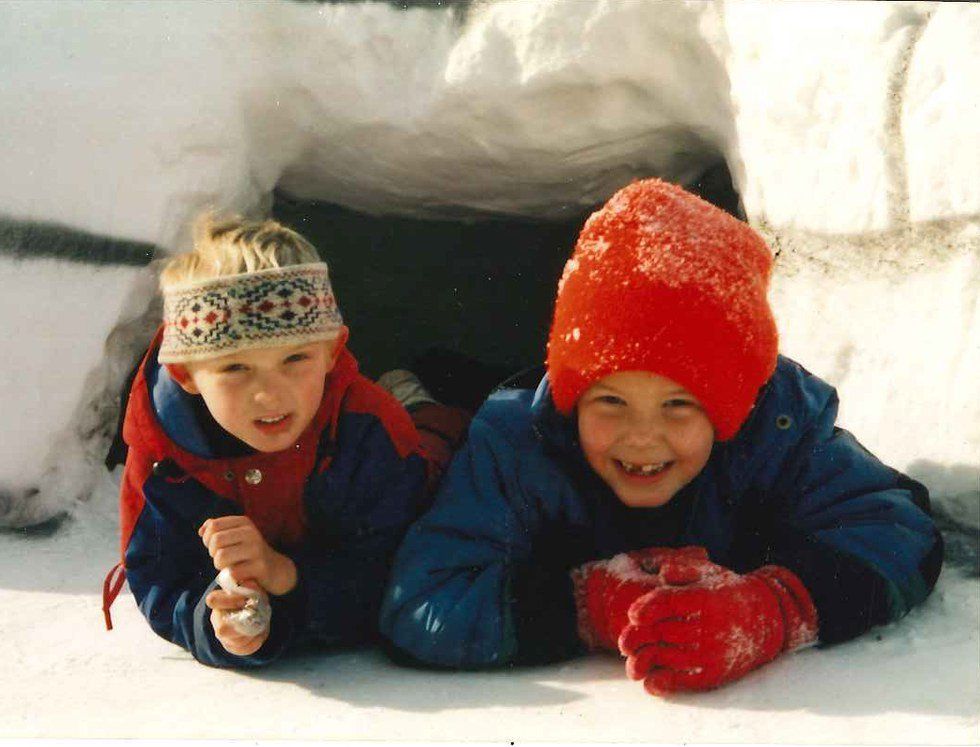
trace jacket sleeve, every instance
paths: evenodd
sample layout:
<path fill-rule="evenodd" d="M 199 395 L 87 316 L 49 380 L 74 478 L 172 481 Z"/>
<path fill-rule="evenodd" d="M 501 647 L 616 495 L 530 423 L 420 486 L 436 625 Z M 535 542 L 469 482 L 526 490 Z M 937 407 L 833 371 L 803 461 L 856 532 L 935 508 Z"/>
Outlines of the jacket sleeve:
<path fill-rule="evenodd" d="M 760 561 L 784 566 L 797 573 L 808 589 L 818 610 L 820 642 L 829 643 L 850 639 L 877 625 L 897 620 L 926 598 L 937 581 L 943 558 L 943 540 L 931 518 L 928 492 L 922 485 L 880 462 L 848 432 L 835 425 L 838 407 L 836 391 L 816 377 L 809 376 L 805 391 L 813 417 L 806 419 L 780 414 L 774 418 L 789 437 L 799 421 L 802 434 L 783 454 L 771 454 L 764 470 L 773 475 L 764 490 L 771 502 L 767 512 L 773 523 Z"/>
<path fill-rule="evenodd" d="M 471 423 L 468 441 L 453 460 L 431 510 L 412 527 L 398 553 L 381 614 L 381 631 L 405 661 L 446 668 L 474 668 L 498 666 L 522 660 L 521 649 L 534 640 L 546 640 L 549 634 L 560 639 L 565 647 L 578 645 L 574 627 L 575 615 L 567 563 L 540 564 L 541 535 L 559 535 L 558 527 L 566 523 L 561 516 L 547 517 L 538 493 L 524 482 L 529 470 L 522 453 L 499 431 L 479 415 Z M 530 621 L 521 613 L 533 608 L 549 611 L 549 620 Z M 527 602 L 537 589 L 544 594 L 537 603 Z M 562 628 L 562 635 L 546 629 L 550 621 Z M 561 505 L 561 496 L 553 495 L 550 505 Z M 562 489 L 553 485 L 556 495 Z"/>
<path fill-rule="evenodd" d="M 395 551 L 412 521 L 417 518 L 425 495 L 426 465 L 417 448 L 403 448 L 382 421 L 370 414 L 347 414 L 342 422 L 338 440 L 340 446 L 326 469 L 309 481 L 304 499 L 310 524 L 309 538 L 290 555 L 298 568 L 298 587 L 291 593 L 302 612 L 304 631 L 319 644 L 350 644 L 376 639 L 379 607 Z"/>
<path fill-rule="evenodd" d="M 210 609 L 203 600 L 215 586 L 216 573 L 206 549 L 197 534 L 197 528 L 209 517 L 242 513 L 234 504 L 216 496 L 192 479 L 170 478 L 150 473 L 142 486 L 144 500 L 125 551 L 125 561 L 127 580 L 141 612 L 158 635 L 186 649 L 200 662 L 214 667 L 251 667 L 263 665 L 277 658 L 285 650 L 295 631 L 295 597 L 291 595 L 270 598 L 273 612 L 269 638 L 258 651 L 249 656 L 239 656 L 229 653 L 216 638 L 210 622 Z"/>

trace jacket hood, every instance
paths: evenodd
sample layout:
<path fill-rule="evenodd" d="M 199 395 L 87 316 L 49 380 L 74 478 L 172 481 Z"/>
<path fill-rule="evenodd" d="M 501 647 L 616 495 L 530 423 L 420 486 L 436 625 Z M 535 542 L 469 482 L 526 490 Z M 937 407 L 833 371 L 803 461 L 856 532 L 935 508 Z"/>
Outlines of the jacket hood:
<path fill-rule="evenodd" d="M 542 441 L 547 449 L 565 458 L 579 461 L 583 460 L 574 413 L 562 414 L 556 407 L 552 396 L 550 383 L 545 373 L 534 392 L 530 408 L 532 427 L 535 433 Z"/>
<path fill-rule="evenodd" d="M 215 456 L 212 447 L 209 443 L 193 405 L 192 397 L 184 391 L 170 375 L 168 370 L 154 357 L 146 362 L 145 377 L 155 417 L 166 436 L 180 448 L 200 457 L 211 458 Z"/>

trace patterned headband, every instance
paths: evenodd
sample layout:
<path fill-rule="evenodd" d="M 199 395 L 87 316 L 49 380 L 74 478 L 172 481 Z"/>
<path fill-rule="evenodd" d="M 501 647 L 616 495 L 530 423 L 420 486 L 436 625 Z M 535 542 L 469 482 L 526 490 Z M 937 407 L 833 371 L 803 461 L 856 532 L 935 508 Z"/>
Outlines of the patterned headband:
<path fill-rule="evenodd" d="M 261 270 L 172 286 L 164 291 L 164 333 L 158 358 L 162 363 L 181 363 L 215 357 L 252 348 L 294 345 L 338 338 L 343 322 L 330 285 L 327 265 L 322 262 Z"/>

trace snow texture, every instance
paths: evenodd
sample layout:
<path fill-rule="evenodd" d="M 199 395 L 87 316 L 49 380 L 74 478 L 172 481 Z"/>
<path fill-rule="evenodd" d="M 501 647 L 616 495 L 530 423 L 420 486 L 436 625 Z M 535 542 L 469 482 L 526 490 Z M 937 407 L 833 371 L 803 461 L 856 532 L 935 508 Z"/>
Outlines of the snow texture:
<path fill-rule="evenodd" d="M 119 473 L 103 474 L 89 507 L 51 534 L 40 530 L 0 534 L 0 628 L 4 633 L 0 736 L 62 738 L 386 740 L 697 743 L 977 744 L 979 724 L 980 680 L 976 655 L 980 641 L 980 598 L 976 578 L 947 566 L 933 595 L 903 620 L 845 644 L 790 653 L 720 690 L 661 699 L 646 695 L 641 684 L 626 679 L 623 660 L 604 653 L 550 666 L 491 672 L 435 672 L 396 667 L 375 649 L 304 654 L 249 673 L 212 669 L 196 663 L 188 653 L 153 635 L 126 590 L 113 607 L 114 631 L 102 631 L 101 601 L 92 586 L 116 560 L 117 526 L 113 498 Z"/>
<path fill-rule="evenodd" d="M 1 533 L 0 601 L 5 667 L 1 736 L 114 736 L 283 738 L 572 739 L 682 741 L 977 742 L 979 693 L 977 580 L 954 563 L 927 604 L 898 625 L 828 651 L 805 650 L 716 693 L 667 701 L 650 698 L 623 676 L 620 661 L 595 657 L 561 666 L 493 674 L 438 674 L 395 669 L 373 651 L 312 656 L 246 676 L 202 668 L 151 633 L 126 595 L 116 603 L 117 631 L 90 635 L 101 619 L 95 589 L 116 555 L 115 490 L 101 466 L 126 373 L 159 319 L 155 264 L 78 259 L 74 231 L 108 239 L 107 254 L 131 257 L 133 241 L 170 252 L 187 247 L 189 218 L 207 205 L 263 215 L 274 188 L 376 214 L 463 218 L 496 214 L 557 219 L 601 202 L 630 179 L 654 175 L 686 184 L 721 159 L 728 163 L 749 220 L 777 252 L 772 294 L 784 352 L 840 388 L 842 423 L 882 459 L 924 481 L 931 488 L 954 554 L 974 575 L 980 512 L 980 143 L 980 5 L 939 3 L 649 2 L 616 0 L 482 2 L 467 8 L 398 9 L 383 3 L 92 2 L 0 3 L 0 266 L 4 351 L 0 467 L 0 523 L 23 527 L 68 511 L 60 529 Z M 62 238 L 40 247 L 9 227 L 26 225 L 43 232 L 63 226 Z"/>

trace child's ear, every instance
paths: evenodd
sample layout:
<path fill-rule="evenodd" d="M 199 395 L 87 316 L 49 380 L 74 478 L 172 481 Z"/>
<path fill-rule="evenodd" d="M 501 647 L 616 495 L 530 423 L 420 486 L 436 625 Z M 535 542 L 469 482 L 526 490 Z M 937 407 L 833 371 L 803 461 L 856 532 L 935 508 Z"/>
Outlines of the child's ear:
<path fill-rule="evenodd" d="M 192 395 L 200 394 L 200 391 L 194 382 L 189 372 L 185 366 L 181 364 L 171 363 L 165 363 L 164 365 L 172 379 L 186 392 Z"/>

